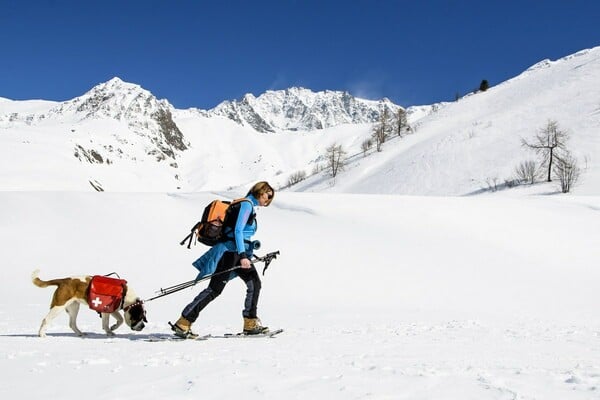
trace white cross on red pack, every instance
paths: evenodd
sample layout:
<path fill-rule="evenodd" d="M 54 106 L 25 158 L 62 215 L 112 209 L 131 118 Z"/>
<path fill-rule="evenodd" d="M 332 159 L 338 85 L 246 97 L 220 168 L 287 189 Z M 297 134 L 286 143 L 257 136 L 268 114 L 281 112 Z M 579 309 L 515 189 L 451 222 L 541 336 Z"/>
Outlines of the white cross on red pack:
<path fill-rule="evenodd" d="M 97 297 L 91 302 L 93 303 L 95 307 L 97 307 L 102 304 L 102 302 L 99 297 Z"/>

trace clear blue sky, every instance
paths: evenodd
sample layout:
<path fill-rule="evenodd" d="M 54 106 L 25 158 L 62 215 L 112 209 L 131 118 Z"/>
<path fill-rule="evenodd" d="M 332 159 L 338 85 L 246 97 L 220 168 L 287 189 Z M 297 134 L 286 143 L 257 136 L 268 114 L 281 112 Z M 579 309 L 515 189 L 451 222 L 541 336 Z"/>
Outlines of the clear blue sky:
<path fill-rule="evenodd" d="M 556 59 L 583 49 L 600 45 L 600 0 L 564 0 L 395 1 L 377 0 L 272 0 L 156 1 L 152 0 L 52 1 L 0 0 L 0 97 L 18 100 L 39 99 L 62 101 L 81 95 L 94 86 L 115 76 L 140 85 L 160 98 L 166 98 L 177 108 L 212 108 L 222 101 L 240 98 L 245 93 L 262 94 L 265 90 L 301 86 L 314 90 L 346 90 L 355 95 L 368 98 L 386 97 L 403 106 L 448 101 L 477 87 L 483 78 L 493 85 L 517 75 L 533 64 L 545 58 Z"/>

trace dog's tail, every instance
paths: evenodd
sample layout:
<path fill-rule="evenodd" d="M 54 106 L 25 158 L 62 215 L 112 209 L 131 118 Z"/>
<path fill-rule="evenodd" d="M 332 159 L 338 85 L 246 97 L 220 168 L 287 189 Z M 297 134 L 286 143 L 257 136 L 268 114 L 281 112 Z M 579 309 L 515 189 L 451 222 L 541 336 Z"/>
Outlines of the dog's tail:
<path fill-rule="evenodd" d="M 32 273 L 31 277 L 33 284 L 39 287 L 44 288 L 50 286 L 56 286 L 60 284 L 64 279 L 58 279 L 46 281 L 42 280 L 39 277 L 39 273 L 40 271 L 41 270 L 37 269 Z"/>

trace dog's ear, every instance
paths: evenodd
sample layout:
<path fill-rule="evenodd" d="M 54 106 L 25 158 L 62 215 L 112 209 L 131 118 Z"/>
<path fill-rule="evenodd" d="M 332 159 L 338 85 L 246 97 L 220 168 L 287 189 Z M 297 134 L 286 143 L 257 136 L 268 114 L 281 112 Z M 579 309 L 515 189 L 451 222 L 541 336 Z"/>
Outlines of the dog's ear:
<path fill-rule="evenodd" d="M 146 316 L 146 311 L 144 306 L 144 302 L 143 302 L 140 297 L 136 298 L 136 303 L 137 301 L 140 305 L 142 315 L 142 319 L 144 322 L 148 322 Z"/>

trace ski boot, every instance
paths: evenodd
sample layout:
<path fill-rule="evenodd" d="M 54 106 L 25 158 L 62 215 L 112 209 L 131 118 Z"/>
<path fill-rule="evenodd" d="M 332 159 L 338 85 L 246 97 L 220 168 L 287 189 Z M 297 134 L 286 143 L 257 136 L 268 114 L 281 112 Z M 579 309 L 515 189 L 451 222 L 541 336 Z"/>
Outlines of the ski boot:
<path fill-rule="evenodd" d="M 192 323 L 183 317 L 180 317 L 175 324 L 169 323 L 173 332 L 174 332 L 175 336 L 179 337 L 183 339 L 196 339 L 199 335 L 192 332 L 191 327 Z"/>
<path fill-rule="evenodd" d="M 269 328 L 264 326 L 263 327 L 259 318 L 248 318 L 244 317 L 244 323 L 243 334 L 250 335 L 261 334 L 269 332 Z"/>

